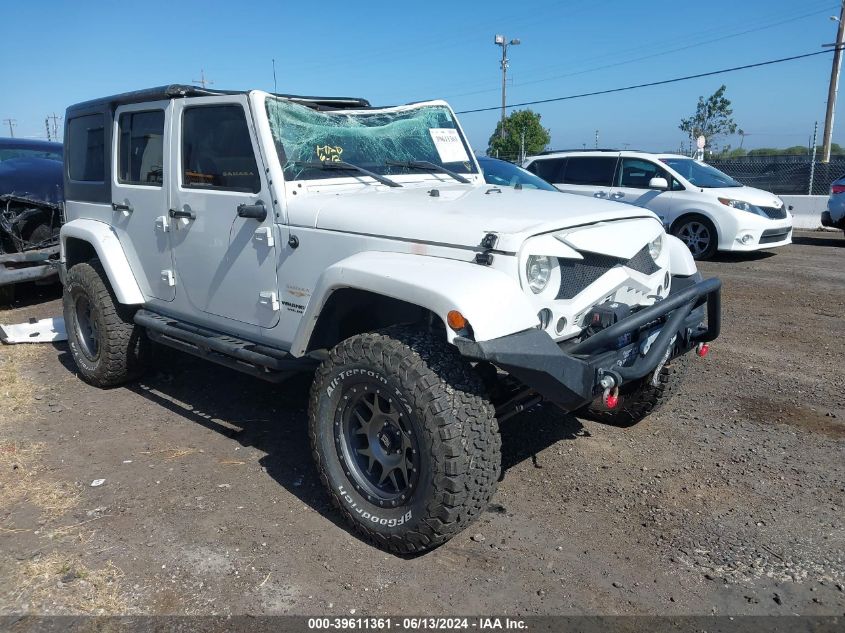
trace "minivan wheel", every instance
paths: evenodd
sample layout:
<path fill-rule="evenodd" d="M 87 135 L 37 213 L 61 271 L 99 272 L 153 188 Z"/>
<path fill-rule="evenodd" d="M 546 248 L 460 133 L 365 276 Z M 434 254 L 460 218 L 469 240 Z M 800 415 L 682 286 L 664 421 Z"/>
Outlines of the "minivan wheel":
<path fill-rule="evenodd" d="M 687 245 L 695 260 L 708 259 L 714 255 L 718 246 L 718 236 L 715 226 L 708 218 L 698 215 L 692 215 L 681 218 L 673 226 L 671 232 Z"/>
<path fill-rule="evenodd" d="M 134 310 L 118 303 L 108 283 L 104 271 L 98 261 L 73 265 L 67 272 L 63 296 L 63 311 L 71 354 L 83 378 L 94 386 L 109 387 L 124 383 L 137 375 L 142 370 L 148 342 L 141 328 L 132 321 Z"/>
<path fill-rule="evenodd" d="M 309 405 L 309 434 L 318 471 L 336 506 L 355 529 L 382 548 L 399 554 L 416 553 L 438 546 L 462 530 L 485 509 L 496 488 L 501 464 L 499 431 L 492 406 L 483 396 L 481 383 L 468 364 L 440 336 L 407 327 L 396 327 L 373 333 L 357 335 L 338 344 L 316 372 Z"/>

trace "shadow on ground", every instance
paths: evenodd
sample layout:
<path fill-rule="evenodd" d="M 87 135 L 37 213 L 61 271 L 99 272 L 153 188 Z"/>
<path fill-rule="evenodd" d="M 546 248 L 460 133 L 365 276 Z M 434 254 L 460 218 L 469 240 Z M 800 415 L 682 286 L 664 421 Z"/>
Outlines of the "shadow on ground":
<path fill-rule="evenodd" d="M 244 374 L 155 345 L 152 367 L 142 379 L 125 387 L 156 405 L 187 420 L 235 440 L 245 447 L 253 447 L 265 454 L 259 462 L 269 476 L 293 495 L 335 524 L 348 530 L 322 486 L 303 485 L 303 481 L 318 481 L 318 474 L 313 464 L 307 429 L 308 397 L 312 376 L 306 373 L 300 374 L 279 385 L 267 383 Z M 579 420 L 549 404 L 516 415 L 502 424 L 502 478 L 513 467 L 528 459 L 538 468 L 537 454 L 560 440 L 570 440 L 587 435 Z M 76 374 L 77 369 L 65 344 L 57 344 L 58 360 L 69 371 Z"/>
<path fill-rule="evenodd" d="M 836 238 L 831 234 L 826 232 L 818 235 L 797 235 L 793 237 L 793 244 L 822 247 L 841 247 L 845 246 L 845 240 Z"/>

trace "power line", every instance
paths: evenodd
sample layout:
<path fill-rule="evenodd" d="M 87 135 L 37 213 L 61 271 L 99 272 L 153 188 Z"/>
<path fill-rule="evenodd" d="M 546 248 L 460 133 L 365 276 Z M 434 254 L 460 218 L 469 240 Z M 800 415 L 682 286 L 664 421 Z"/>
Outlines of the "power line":
<path fill-rule="evenodd" d="M 510 108 L 549 103 L 621 92 L 642 88 L 670 84 L 700 78 L 782 63 L 830 53 L 832 49 L 772 60 L 751 64 L 664 80 L 598 91 L 512 104 L 506 106 Z M 459 114 L 466 114 L 498 110 L 502 106 L 495 106 L 459 111 L 455 112 Z"/>

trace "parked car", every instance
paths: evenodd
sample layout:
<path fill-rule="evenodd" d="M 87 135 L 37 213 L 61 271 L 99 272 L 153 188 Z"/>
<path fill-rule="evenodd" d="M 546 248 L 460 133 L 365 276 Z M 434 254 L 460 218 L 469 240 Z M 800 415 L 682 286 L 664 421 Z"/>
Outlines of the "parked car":
<path fill-rule="evenodd" d="M 281 96 L 259 91 L 221 92 L 171 85 L 90 101 L 67 109 L 65 134 L 67 222 L 61 229 L 63 306 L 70 352 L 84 380 L 105 388 L 129 381 L 143 369 L 149 339 L 276 383 L 299 371 L 314 371 L 308 413 L 311 444 L 320 477 L 347 521 L 381 547 L 394 552 L 420 552 L 445 542 L 485 511 L 502 468 L 499 422 L 544 400 L 618 424 L 635 424 L 662 402 L 683 368 L 677 358 L 695 349 L 701 357 L 719 331 L 719 280 L 702 280 L 687 247 L 667 233 L 651 211 L 610 202 L 486 184 L 452 109 L 442 100 L 375 109 L 364 99 Z"/>
<path fill-rule="evenodd" d="M 58 233 L 62 220 L 63 183 L 62 170 L 62 144 L 42 141 L 11 138 L 1 138 L 0 143 L 0 304 L 12 301 L 15 283 L 38 280 L 56 275 L 56 265 L 59 253 Z"/>
<path fill-rule="evenodd" d="M 791 243 L 792 217 L 782 200 L 773 194 L 745 186 L 713 167 L 681 155 L 609 150 L 550 152 L 526 159 L 524 167 L 566 192 L 627 203 L 647 208 L 657 214 L 669 232 L 684 241 L 696 259 L 706 259 L 713 256 L 717 250 L 746 252 L 783 246 Z"/>
<path fill-rule="evenodd" d="M 822 226 L 841 229 L 845 232 L 845 175 L 832 183 L 826 211 L 822 212 L 821 219 Z"/>
<path fill-rule="evenodd" d="M 477 156 L 478 163 L 482 170 L 485 181 L 489 184 L 515 187 L 519 189 L 534 189 L 561 193 L 556 188 L 541 178 L 517 165 L 503 160 L 484 156 Z"/>

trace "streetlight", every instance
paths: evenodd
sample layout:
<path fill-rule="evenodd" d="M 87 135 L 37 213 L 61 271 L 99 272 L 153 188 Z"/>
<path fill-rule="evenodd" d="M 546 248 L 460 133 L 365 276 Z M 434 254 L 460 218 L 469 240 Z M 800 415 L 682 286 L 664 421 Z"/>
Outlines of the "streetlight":
<path fill-rule="evenodd" d="M 507 50 L 509 46 L 515 46 L 521 43 L 519 39 L 511 39 L 509 42 L 504 35 L 496 34 L 494 39 L 494 43 L 502 48 L 502 57 L 500 62 L 502 73 L 502 97 L 501 120 L 501 135 L 503 139 L 505 135 L 504 123 L 506 114 L 506 78 L 508 66 Z"/>

